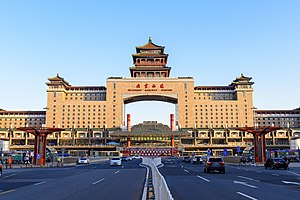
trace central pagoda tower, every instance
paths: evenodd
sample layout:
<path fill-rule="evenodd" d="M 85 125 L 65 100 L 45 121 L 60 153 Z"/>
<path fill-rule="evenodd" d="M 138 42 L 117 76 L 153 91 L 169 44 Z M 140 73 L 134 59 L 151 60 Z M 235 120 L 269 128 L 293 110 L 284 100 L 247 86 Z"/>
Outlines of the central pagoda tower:
<path fill-rule="evenodd" d="M 169 77 L 171 68 L 166 66 L 167 64 L 168 54 L 164 54 L 164 46 L 159 46 L 153 43 L 151 37 L 149 37 L 149 39 L 148 43 L 142 46 L 140 46 L 136 47 L 136 54 L 132 54 L 134 66 L 130 67 L 131 77 Z"/>

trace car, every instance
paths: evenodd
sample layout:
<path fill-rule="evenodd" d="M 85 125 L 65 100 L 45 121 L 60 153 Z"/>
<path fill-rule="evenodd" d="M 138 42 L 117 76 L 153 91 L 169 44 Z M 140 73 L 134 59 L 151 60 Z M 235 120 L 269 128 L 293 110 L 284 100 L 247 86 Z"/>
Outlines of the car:
<path fill-rule="evenodd" d="M 208 157 L 206 163 L 205 161 L 204 171 L 205 173 L 209 173 L 211 171 L 217 171 L 221 173 L 225 173 L 225 164 L 223 158 L 219 157 Z"/>
<path fill-rule="evenodd" d="M 191 162 L 191 158 L 189 156 L 185 156 L 184 158 L 183 156 L 182 162 Z"/>
<path fill-rule="evenodd" d="M 285 159 L 279 158 L 268 158 L 265 163 L 264 166 L 266 170 L 269 167 L 273 169 L 285 168 L 283 169 L 287 170 L 288 169 L 288 165 L 289 165 L 288 161 L 283 160 Z"/>
<path fill-rule="evenodd" d="M 122 164 L 121 158 L 117 157 L 113 158 L 110 160 L 110 166 L 115 166 L 115 165 L 119 166 L 123 165 Z"/>
<path fill-rule="evenodd" d="M 203 161 L 201 156 L 195 156 L 191 159 L 191 163 L 194 164 L 203 164 Z"/>
<path fill-rule="evenodd" d="M 139 155 L 136 155 L 135 154 L 134 159 L 140 159 L 143 158 Z"/>
<path fill-rule="evenodd" d="M 133 157 L 131 156 L 129 156 L 127 157 L 129 161 L 132 161 L 133 159 Z"/>
<path fill-rule="evenodd" d="M 0 177 L 2 177 L 2 174 L 3 166 L 0 162 Z"/>
<path fill-rule="evenodd" d="M 77 164 L 89 164 L 89 159 L 86 157 L 81 157 L 77 160 Z"/>
<path fill-rule="evenodd" d="M 121 161 L 128 161 L 130 159 L 126 156 L 122 156 L 121 159 Z"/>

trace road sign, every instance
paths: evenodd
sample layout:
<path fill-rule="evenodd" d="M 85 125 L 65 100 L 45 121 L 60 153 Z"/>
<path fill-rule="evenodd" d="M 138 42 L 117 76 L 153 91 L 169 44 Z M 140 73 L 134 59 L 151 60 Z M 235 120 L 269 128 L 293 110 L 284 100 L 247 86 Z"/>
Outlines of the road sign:
<path fill-rule="evenodd" d="M 41 158 L 40 154 L 38 154 L 36 155 L 37 159 L 40 159 Z"/>
<path fill-rule="evenodd" d="M 227 148 L 224 148 L 223 153 L 224 156 L 227 156 L 228 155 L 227 150 Z"/>
<path fill-rule="evenodd" d="M 207 156 L 211 156 L 211 150 L 209 148 L 207 151 Z"/>
<path fill-rule="evenodd" d="M 240 153 L 241 151 L 240 146 L 237 146 L 237 152 Z"/>

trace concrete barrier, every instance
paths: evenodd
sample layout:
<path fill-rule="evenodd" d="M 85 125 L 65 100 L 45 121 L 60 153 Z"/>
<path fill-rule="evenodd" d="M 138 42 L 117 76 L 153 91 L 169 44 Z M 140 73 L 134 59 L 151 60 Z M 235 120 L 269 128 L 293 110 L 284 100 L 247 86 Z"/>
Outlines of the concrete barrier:
<path fill-rule="evenodd" d="M 151 158 L 145 157 L 142 162 L 145 166 L 146 165 L 150 166 L 152 174 L 153 179 L 153 183 L 154 189 L 155 199 L 162 200 L 174 200 L 168 187 L 166 182 L 164 178 L 159 171 L 157 167 L 157 166 L 161 164 L 161 159 L 160 157 L 156 158 Z"/>

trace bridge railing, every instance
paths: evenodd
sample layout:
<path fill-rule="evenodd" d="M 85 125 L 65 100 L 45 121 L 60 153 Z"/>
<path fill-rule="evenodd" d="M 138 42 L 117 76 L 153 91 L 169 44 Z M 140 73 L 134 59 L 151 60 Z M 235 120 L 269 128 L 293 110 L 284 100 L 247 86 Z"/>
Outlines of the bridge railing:
<path fill-rule="evenodd" d="M 164 178 L 159 171 L 157 167 L 157 166 L 161 164 L 161 158 L 150 158 L 146 157 L 144 158 L 143 159 L 143 164 L 146 165 L 150 166 L 152 173 L 153 181 L 153 185 L 154 189 L 155 199 L 162 200 L 160 199 L 167 200 L 174 200 L 168 187 L 166 182 Z"/>

